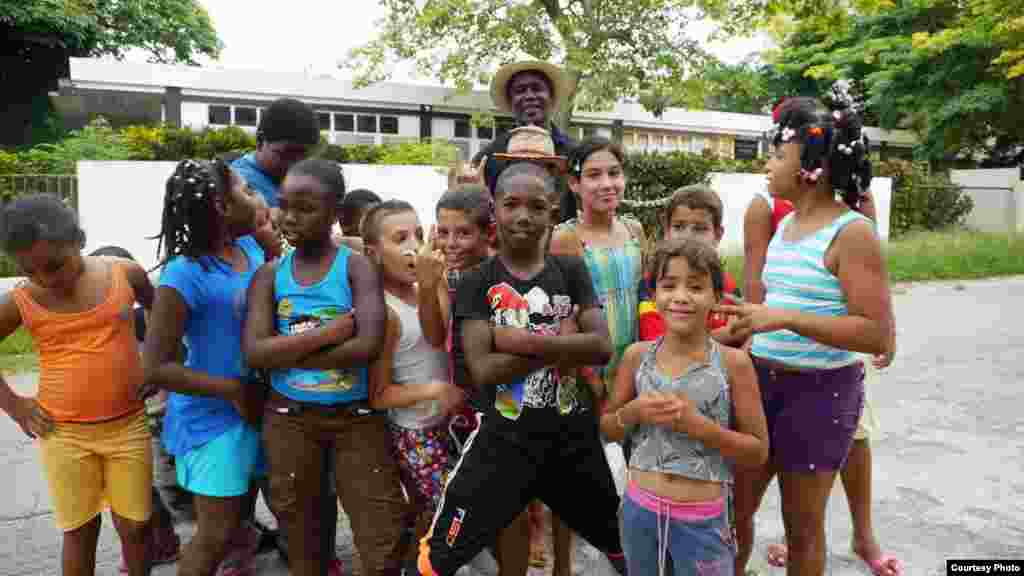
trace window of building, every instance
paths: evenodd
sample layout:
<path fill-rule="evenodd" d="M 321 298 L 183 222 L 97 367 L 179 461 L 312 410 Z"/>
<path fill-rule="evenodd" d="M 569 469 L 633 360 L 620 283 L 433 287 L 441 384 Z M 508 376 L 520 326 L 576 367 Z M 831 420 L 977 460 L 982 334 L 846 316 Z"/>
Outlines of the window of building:
<path fill-rule="evenodd" d="M 734 143 L 734 158 L 737 160 L 752 160 L 758 158 L 758 152 L 759 142 L 756 140 L 736 139 Z"/>
<path fill-rule="evenodd" d="M 399 121 L 397 116 L 380 116 L 379 120 L 380 124 L 380 132 L 383 134 L 398 134 L 399 130 Z"/>
<path fill-rule="evenodd" d="M 208 117 L 209 124 L 216 125 L 231 125 L 231 109 L 229 106 L 213 105 L 209 105 Z"/>
<path fill-rule="evenodd" d="M 256 126 L 258 123 L 258 113 L 256 108 L 246 107 L 235 107 L 234 112 L 234 124 L 241 126 Z"/>
<path fill-rule="evenodd" d="M 457 138 L 471 138 L 471 128 L 469 120 L 464 120 L 460 119 L 455 121 L 454 130 L 454 136 Z"/>
<path fill-rule="evenodd" d="M 318 112 L 318 119 L 319 127 L 321 131 L 329 131 L 331 128 L 331 114 L 327 112 Z"/>
<path fill-rule="evenodd" d="M 377 116 L 362 115 L 357 116 L 357 128 L 359 133 L 377 133 Z"/>
<path fill-rule="evenodd" d="M 482 125 L 477 127 L 477 138 L 484 140 L 489 140 L 493 139 L 494 130 L 493 126 L 484 126 Z"/>
<path fill-rule="evenodd" d="M 352 114 L 344 114 L 334 113 L 334 131 L 339 132 L 354 132 L 354 118 Z"/>

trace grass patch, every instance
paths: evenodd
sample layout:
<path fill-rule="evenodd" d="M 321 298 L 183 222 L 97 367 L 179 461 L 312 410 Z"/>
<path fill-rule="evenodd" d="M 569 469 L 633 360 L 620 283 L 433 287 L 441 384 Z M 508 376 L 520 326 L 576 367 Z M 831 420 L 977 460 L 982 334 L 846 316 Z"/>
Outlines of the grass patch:
<path fill-rule="evenodd" d="M 913 282 L 939 280 L 973 279 L 1015 275 L 1024 275 L 1024 236 L 1012 237 L 1005 235 L 959 230 L 951 231 L 913 233 L 891 240 L 885 248 L 890 280 L 894 282 Z M 742 284 L 743 279 L 743 256 L 728 256 L 723 259 L 724 268 Z"/>
<path fill-rule="evenodd" d="M 0 342 L 0 372 L 22 372 L 35 369 L 38 363 L 33 343 L 30 336 L 24 327 L 19 327 L 15 332 Z"/>
<path fill-rule="evenodd" d="M 929 232 L 913 233 L 889 243 L 887 254 L 890 280 L 902 282 L 936 280 L 971 279 L 1024 274 L 1024 236 L 1012 237 L 1005 235 L 965 231 Z"/>

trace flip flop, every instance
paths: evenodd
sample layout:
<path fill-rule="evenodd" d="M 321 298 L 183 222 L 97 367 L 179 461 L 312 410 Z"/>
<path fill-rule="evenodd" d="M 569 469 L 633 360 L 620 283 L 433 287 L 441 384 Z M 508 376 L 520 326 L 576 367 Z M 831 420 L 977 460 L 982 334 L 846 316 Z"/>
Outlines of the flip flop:
<path fill-rule="evenodd" d="M 858 556 L 869 568 L 873 576 L 902 576 L 903 572 L 903 565 L 894 555 L 882 553 L 873 563 L 858 555 Z"/>
<path fill-rule="evenodd" d="M 788 555 L 788 550 L 786 546 L 782 544 L 769 544 L 766 551 L 766 559 L 769 565 L 775 567 L 782 568 L 786 566 Z"/>

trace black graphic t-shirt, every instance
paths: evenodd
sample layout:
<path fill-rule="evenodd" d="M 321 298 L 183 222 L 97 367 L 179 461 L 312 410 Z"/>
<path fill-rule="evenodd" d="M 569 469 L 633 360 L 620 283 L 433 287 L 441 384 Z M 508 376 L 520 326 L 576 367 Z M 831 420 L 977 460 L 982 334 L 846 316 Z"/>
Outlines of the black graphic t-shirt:
<path fill-rule="evenodd" d="M 509 273 L 498 257 L 492 257 L 463 275 L 458 285 L 454 313 L 455 322 L 459 324 L 466 320 L 486 320 L 497 326 L 524 328 L 539 334 L 558 335 L 561 321 L 571 316 L 573 305 L 582 310 L 601 306 L 593 290 L 590 276 L 582 259 L 576 257 L 547 255 L 542 271 L 529 280 L 522 280 Z M 484 390 L 487 408 L 511 420 L 519 419 L 523 407 L 541 408 L 557 407 L 562 414 L 569 414 L 585 407 L 575 375 L 560 374 L 556 367 L 550 365 L 519 380 Z M 469 381 L 464 359 L 460 353 L 461 365 L 456 364 L 456 380 Z M 462 348 L 460 337 L 454 344 Z"/>

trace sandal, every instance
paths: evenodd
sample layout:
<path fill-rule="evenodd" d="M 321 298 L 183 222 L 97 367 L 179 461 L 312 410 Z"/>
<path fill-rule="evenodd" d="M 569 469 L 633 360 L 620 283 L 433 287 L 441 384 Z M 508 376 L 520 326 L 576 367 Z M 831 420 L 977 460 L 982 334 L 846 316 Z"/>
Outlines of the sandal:
<path fill-rule="evenodd" d="M 857 554 L 857 555 L 868 567 L 873 576 L 902 576 L 903 572 L 903 567 L 901 562 L 893 555 L 884 553 L 873 562 L 870 562 L 865 558 Z"/>

